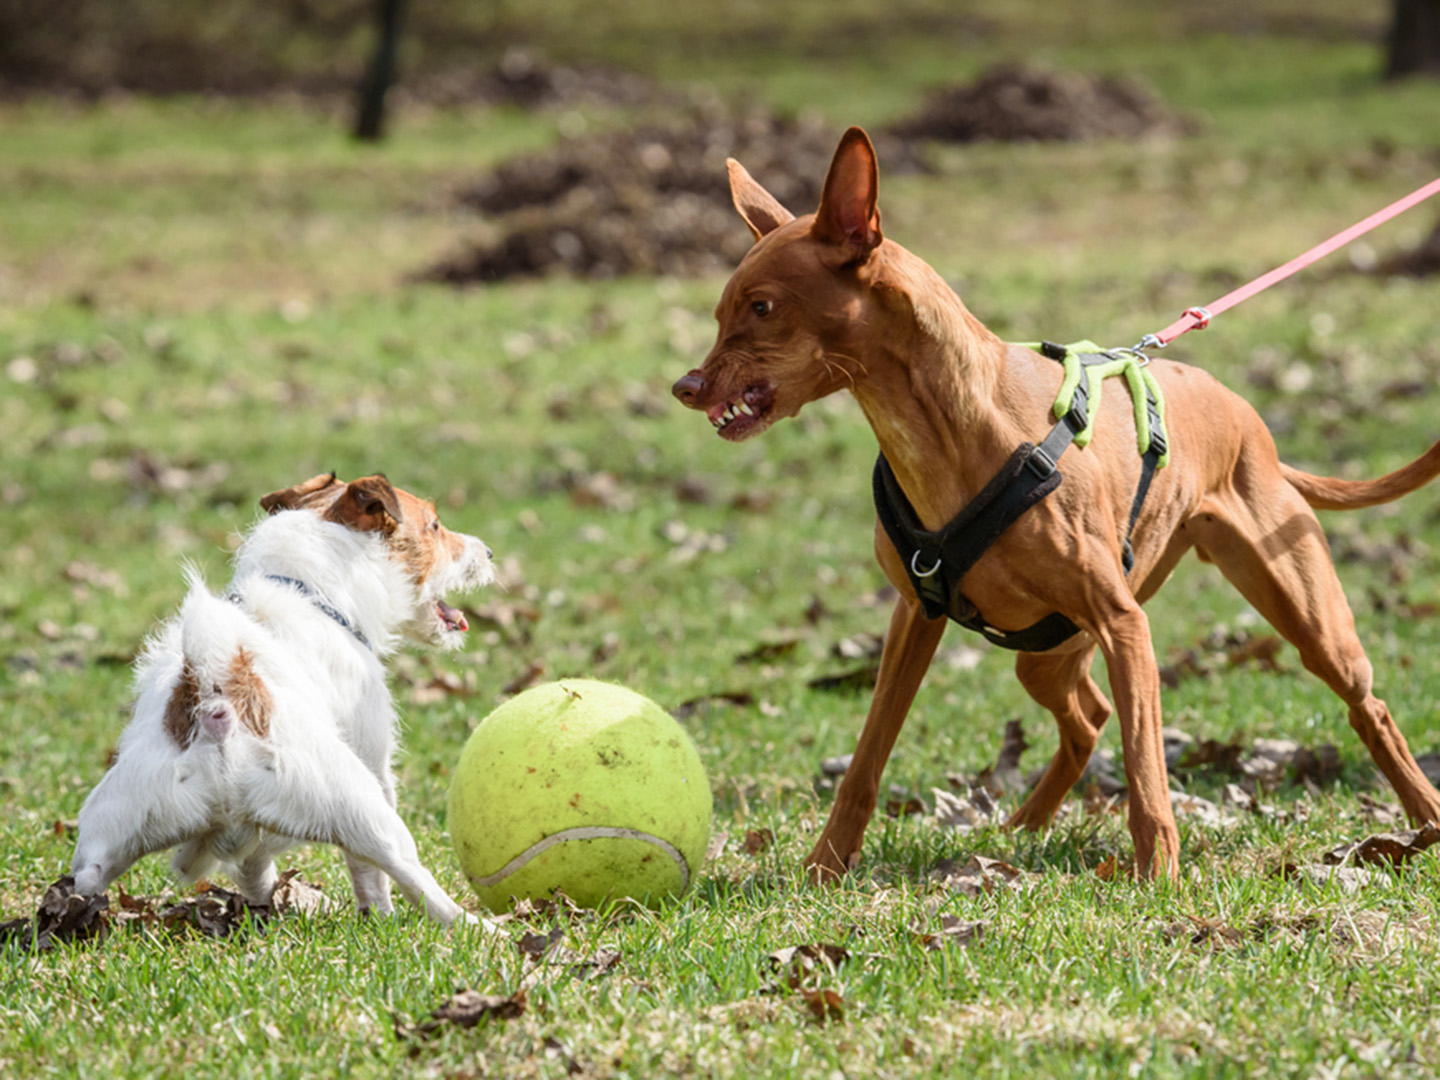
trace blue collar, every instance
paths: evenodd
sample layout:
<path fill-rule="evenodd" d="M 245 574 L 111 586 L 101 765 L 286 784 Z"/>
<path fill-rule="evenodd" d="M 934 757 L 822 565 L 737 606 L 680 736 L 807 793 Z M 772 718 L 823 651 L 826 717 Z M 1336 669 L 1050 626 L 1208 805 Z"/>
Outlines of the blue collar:
<path fill-rule="evenodd" d="M 363 646 L 372 651 L 373 647 L 358 627 L 340 611 L 303 581 L 285 576 L 273 575 L 266 575 L 267 580 L 293 587 L 309 599 L 316 608 L 329 617 L 347 631 Z"/>

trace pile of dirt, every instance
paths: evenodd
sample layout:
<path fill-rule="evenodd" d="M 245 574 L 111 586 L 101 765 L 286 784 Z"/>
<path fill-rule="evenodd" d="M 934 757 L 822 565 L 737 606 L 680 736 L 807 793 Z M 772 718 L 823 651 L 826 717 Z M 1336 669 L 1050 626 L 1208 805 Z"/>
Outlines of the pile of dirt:
<path fill-rule="evenodd" d="M 527 49 L 516 47 L 507 50 L 497 63 L 484 68 L 459 68 L 412 76 L 400 90 L 407 97 L 438 105 L 452 106 L 475 104 L 513 107 L 532 110 L 566 108 L 639 108 L 674 103 L 678 94 L 632 72 L 596 65 L 568 65 L 555 63 Z"/>
<path fill-rule="evenodd" d="M 1376 264 L 1373 272 L 1388 276 L 1425 277 L 1440 274 L 1440 220 L 1424 242 L 1412 250 L 1398 252 Z"/>
<path fill-rule="evenodd" d="M 460 204 L 489 218 L 489 227 L 464 249 L 419 274 L 418 279 L 464 285 L 558 272 L 595 279 L 631 274 L 690 276 L 727 271 L 745 254 L 753 240 L 731 204 L 725 160 L 735 156 L 786 206 L 801 214 L 813 210 L 838 139 L 835 129 L 818 121 L 792 119 L 759 109 L 737 112 L 714 104 L 693 107 L 688 119 L 566 140 L 552 151 L 508 161 L 459 194 Z M 878 151 L 888 173 L 919 167 L 914 151 L 900 140 L 884 139 Z"/>
<path fill-rule="evenodd" d="M 1077 141 L 1101 138 L 1131 138 L 1163 134 L 1183 134 L 1195 130 L 1194 122 L 1167 109 L 1149 90 L 1135 80 L 1050 71 L 1018 65 L 1001 65 L 988 70 L 972 83 L 933 90 L 919 113 L 892 126 L 891 133 L 903 138 L 956 142 L 987 141 Z"/>

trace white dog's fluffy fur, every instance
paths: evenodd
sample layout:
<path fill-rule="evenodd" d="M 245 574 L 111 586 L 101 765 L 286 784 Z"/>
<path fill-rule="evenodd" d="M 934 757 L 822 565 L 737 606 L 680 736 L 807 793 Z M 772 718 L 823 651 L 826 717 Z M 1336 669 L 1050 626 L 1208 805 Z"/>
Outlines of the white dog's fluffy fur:
<path fill-rule="evenodd" d="M 73 870 L 77 893 L 95 895 L 146 853 L 178 847 L 172 866 L 190 881 L 222 862 L 248 901 L 268 904 L 276 879 L 273 857 L 299 840 L 334 843 L 345 851 L 359 909 L 390 913 L 390 879 L 429 916 L 446 924 L 465 914 L 420 862 L 414 840 L 396 812 L 392 759 L 396 720 L 383 663 L 402 638 L 453 647 L 467 629 L 462 615 L 443 601 L 444 594 L 485 585 L 493 576 L 489 551 L 479 539 L 444 530 L 430 505 L 374 476 L 348 485 L 324 475 L 261 500 L 271 514 L 246 535 L 236 557 L 234 578 L 224 597 L 214 596 L 193 573 L 181 610 L 147 644 L 137 666 L 137 699 L 132 720 L 120 738 L 115 763 L 81 808 Z"/>

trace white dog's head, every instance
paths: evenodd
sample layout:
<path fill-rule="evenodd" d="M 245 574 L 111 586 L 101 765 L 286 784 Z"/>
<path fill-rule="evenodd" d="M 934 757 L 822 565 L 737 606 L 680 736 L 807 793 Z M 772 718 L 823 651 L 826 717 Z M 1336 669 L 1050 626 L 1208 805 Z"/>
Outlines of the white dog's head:
<path fill-rule="evenodd" d="M 400 631 L 417 643 L 448 648 L 458 646 L 469 626 L 462 612 L 446 602 L 445 596 L 490 584 L 494 576 L 490 549 L 476 537 L 452 532 L 441 524 L 434 504 L 391 485 L 380 473 L 345 483 L 332 473 L 319 475 L 301 484 L 266 495 L 261 500 L 261 507 L 270 513 L 301 508 L 354 531 L 373 535 L 385 545 L 390 558 L 402 568 L 414 590 L 414 608 Z"/>

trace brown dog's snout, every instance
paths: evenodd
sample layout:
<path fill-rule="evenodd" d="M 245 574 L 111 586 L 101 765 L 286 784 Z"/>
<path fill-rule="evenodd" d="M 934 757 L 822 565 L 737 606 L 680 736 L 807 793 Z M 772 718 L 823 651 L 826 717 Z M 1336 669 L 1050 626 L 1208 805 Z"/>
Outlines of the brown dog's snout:
<path fill-rule="evenodd" d="M 707 382 L 698 370 L 692 370 L 673 384 L 672 391 L 673 395 L 683 404 L 689 407 L 696 407 L 698 400 L 707 388 Z"/>

